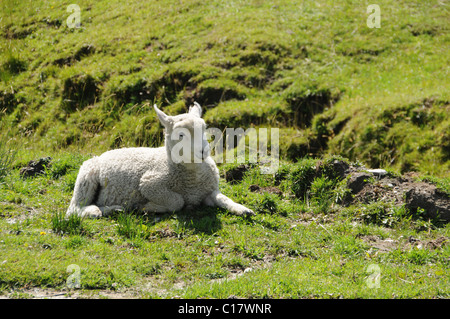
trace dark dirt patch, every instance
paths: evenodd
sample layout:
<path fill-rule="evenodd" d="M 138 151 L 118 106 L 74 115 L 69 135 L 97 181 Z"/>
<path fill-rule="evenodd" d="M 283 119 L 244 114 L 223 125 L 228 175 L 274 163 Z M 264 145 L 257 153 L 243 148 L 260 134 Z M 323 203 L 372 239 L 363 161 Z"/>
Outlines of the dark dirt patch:
<path fill-rule="evenodd" d="M 79 61 L 83 58 L 93 54 L 97 51 L 94 45 L 90 44 L 84 44 L 72 55 L 64 57 L 59 58 L 53 61 L 53 64 L 58 66 L 61 67 L 66 66 L 70 66 Z"/>
<path fill-rule="evenodd" d="M 187 86 L 184 94 L 184 98 L 187 105 L 189 105 L 196 101 L 206 108 L 212 108 L 218 105 L 222 101 L 232 100 L 234 99 L 239 100 L 243 100 L 246 98 L 246 94 L 242 91 L 236 83 L 232 81 L 213 81 L 205 81 L 197 85 L 193 85 Z"/>
<path fill-rule="evenodd" d="M 282 197 L 283 194 L 281 190 L 277 187 L 270 186 L 266 187 L 262 187 L 258 185 L 254 184 L 249 186 L 249 190 L 253 192 L 264 193 L 268 193 L 275 194 L 281 197 Z"/>
<path fill-rule="evenodd" d="M 25 178 L 28 177 L 34 177 L 38 175 L 44 174 L 46 169 L 51 163 L 52 158 L 50 157 L 44 157 L 46 158 L 41 158 L 38 160 L 33 160 L 28 163 L 27 166 L 21 168 L 20 171 L 20 175 Z"/>
<path fill-rule="evenodd" d="M 249 165 L 242 164 L 225 172 L 225 179 L 227 183 L 234 184 L 238 183 L 243 180 L 245 173 L 250 169 Z"/>
<path fill-rule="evenodd" d="M 165 227 L 165 228 L 157 230 L 154 233 L 155 236 L 159 238 L 176 237 L 179 235 L 174 231 L 169 228 L 170 227 Z"/>
<path fill-rule="evenodd" d="M 169 103 L 170 104 L 176 101 L 179 94 L 185 90 L 192 90 L 198 85 L 193 78 L 198 74 L 193 70 L 176 69 L 174 70 L 168 71 L 156 78 L 148 79 L 141 77 L 135 81 L 122 86 L 113 88 L 105 93 L 107 95 L 113 94 L 114 98 L 117 102 L 117 105 L 126 105 L 143 103 L 147 101 L 159 101 L 163 104 Z"/>
<path fill-rule="evenodd" d="M 24 103 L 25 103 L 25 98 L 19 94 L 11 92 L 5 92 L 7 91 L 1 92 L 0 90 L 0 118 L 5 113 L 9 114 L 18 108 L 19 104 Z"/>
<path fill-rule="evenodd" d="M 377 201 L 390 202 L 396 205 L 404 205 L 413 213 L 417 213 L 419 209 L 423 209 L 427 218 L 437 218 L 446 221 L 450 221 L 450 196 L 437 188 L 434 184 L 422 181 L 415 181 L 412 174 L 407 174 L 397 177 L 393 177 L 381 170 L 365 170 L 361 168 L 357 169 L 349 167 L 347 186 L 351 191 L 353 196 L 350 202 L 370 203 Z"/>
<path fill-rule="evenodd" d="M 318 161 L 310 160 L 302 163 L 297 169 L 289 174 L 292 183 L 292 190 L 297 198 L 304 198 L 316 178 L 324 177 L 329 180 L 334 181 L 333 188 L 344 179 L 349 192 L 343 196 L 339 203 L 345 206 L 361 203 L 366 204 L 377 202 L 382 202 L 399 206 L 404 205 L 412 214 L 436 221 L 450 221 L 450 194 L 440 189 L 434 184 L 427 181 L 420 181 L 413 172 L 399 176 L 389 173 L 383 169 L 368 169 L 355 163 L 350 163 L 342 159 L 330 159 L 332 160 Z"/>
<path fill-rule="evenodd" d="M 65 289 L 43 288 L 34 287 L 34 288 L 13 289 L 13 291 L 0 295 L 0 299 L 15 299 L 19 297 L 29 299 L 123 299 L 138 298 L 140 293 L 131 289 L 121 291 L 107 290 L 93 290 L 71 289 Z"/>
<path fill-rule="evenodd" d="M 410 209 L 413 212 L 417 212 L 420 207 L 432 216 L 429 216 L 433 218 L 439 217 L 446 220 L 450 220 L 450 200 L 448 195 L 438 190 L 436 186 L 421 182 L 416 184 L 405 192 L 405 201 L 406 207 Z"/>
<path fill-rule="evenodd" d="M 301 128 L 310 127 L 314 116 L 321 113 L 326 109 L 334 105 L 340 98 L 340 93 L 336 93 L 332 89 L 326 88 L 317 88 L 316 86 L 300 87 L 292 86 L 286 90 L 284 94 L 284 98 L 290 107 L 293 113 L 294 124 Z"/>
<path fill-rule="evenodd" d="M 448 244 L 449 242 L 449 238 L 443 236 L 438 238 L 437 239 L 426 242 L 426 247 L 429 249 L 439 249 Z"/>
<path fill-rule="evenodd" d="M 434 184 L 416 181 L 406 175 L 401 177 L 377 177 L 374 182 L 369 179 L 374 176 L 363 172 L 356 172 L 348 179 L 348 186 L 354 195 L 353 201 L 367 203 L 377 201 L 392 202 L 399 205 L 403 204 L 413 213 L 417 213 L 419 208 L 425 210 L 425 213 L 428 218 L 439 218 L 450 222 L 450 199 L 449 195 L 439 190 Z"/>
<path fill-rule="evenodd" d="M 429 240 L 419 240 L 411 236 L 407 238 L 399 238 L 399 240 L 394 240 L 390 238 L 382 239 L 381 237 L 374 235 L 365 235 L 363 236 L 359 236 L 360 239 L 378 251 L 383 252 L 389 252 L 396 249 L 408 250 L 414 247 L 416 248 L 434 250 L 442 248 L 449 243 L 449 238 L 442 236 L 435 239 Z"/>
<path fill-rule="evenodd" d="M 405 250 L 414 248 L 421 249 L 427 249 L 432 250 L 441 249 L 446 245 L 449 243 L 449 238 L 445 237 L 446 236 L 441 236 L 435 239 L 427 240 L 420 240 L 412 236 L 409 236 L 406 240 L 406 241 L 401 248 Z"/>
<path fill-rule="evenodd" d="M 94 104 L 98 100 L 100 96 L 100 89 L 98 85 L 99 84 L 91 75 L 87 74 L 80 74 L 65 79 L 62 94 L 62 101 L 61 105 L 64 110 L 69 113 L 74 112 L 78 109 L 81 109 L 88 105 Z"/>
<path fill-rule="evenodd" d="M 376 248 L 379 251 L 384 252 L 388 252 L 397 249 L 400 243 L 396 240 L 390 239 L 391 238 L 383 239 L 379 236 L 373 235 L 368 235 L 366 236 L 362 236 L 359 238 L 372 247 Z"/>

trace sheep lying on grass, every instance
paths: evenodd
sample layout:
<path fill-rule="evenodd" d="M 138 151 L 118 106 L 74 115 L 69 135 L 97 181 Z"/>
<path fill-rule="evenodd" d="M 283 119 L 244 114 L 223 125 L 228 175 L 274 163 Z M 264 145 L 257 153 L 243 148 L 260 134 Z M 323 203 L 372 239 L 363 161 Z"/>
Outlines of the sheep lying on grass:
<path fill-rule="evenodd" d="M 219 206 L 237 215 L 254 215 L 253 211 L 233 201 L 219 191 L 219 172 L 214 161 L 210 155 L 210 150 L 205 133 L 206 124 L 201 117 L 201 106 L 197 103 L 190 107 L 188 113 L 175 116 L 169 116 L 154 106 L 156 112 L 160 121 L 165 128 L 165 146 L 158 148 L 126 148 L 109 151 L 84 162 L 79 171 L 75 185 L 73 197 L 66 215 L 77 214 L 81 216 L 100 217 L 119 210 L 141 210 L 145 212 L 173 212 L 203 204 L 210 206 Z M 178 149 L 187 144 L 187 148 L 183 147 L 182 156 Z"/>

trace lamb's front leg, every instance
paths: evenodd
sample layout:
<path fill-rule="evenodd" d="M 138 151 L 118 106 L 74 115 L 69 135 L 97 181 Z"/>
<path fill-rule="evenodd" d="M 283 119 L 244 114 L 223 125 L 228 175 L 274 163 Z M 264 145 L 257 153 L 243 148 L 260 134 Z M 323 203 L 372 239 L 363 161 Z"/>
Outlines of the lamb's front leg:
<path fill-rule="evenodd" d="M 181 201 L 165 201 L 160 199 L 162 198 L 152 198 L 151 201 L 150 201 L 143 206 L 142 209 L 145 212 L 156 213 L 160 213 L 173 212 L 178 211 L 182 209 L 184 205 L 184 201 L 180 202 Z M 173 198 L 175 196 L 172 196 L 172 200 Z"/>
<path fill-rule="evenodd" d="M 142 178 L 139 186 L 139 190 L 141 193 L 148 201 L 142 208 L 143 211 L 148 212 L 162 213 L 167 212 L 173 212 L 178 211 L 182 209 L 184 205 L 184 201 L 183 197 L 179 194 L 165 187 L 164 182 L 160 180 L 151 173 L 146 173 Z"/>
<path fill-rule="evenodd" d="M 242 205 L 235 202 L 222 193 L 218 189 L 209 195 L 204 201 L 204 203 L 210 206 L 213 204 L 222 208 L 226 209 L 232 213 L 236 215 L 242 216 L 255 215 L 255 213 L 250 209 Z"/>

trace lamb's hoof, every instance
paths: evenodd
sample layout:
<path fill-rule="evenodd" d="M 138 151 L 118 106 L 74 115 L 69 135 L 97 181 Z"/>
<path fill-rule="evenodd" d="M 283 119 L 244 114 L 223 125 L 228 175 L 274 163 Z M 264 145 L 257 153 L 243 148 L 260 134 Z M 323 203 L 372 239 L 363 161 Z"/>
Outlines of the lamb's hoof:
<path fill-rule="evenodd" d="M 98 218 L 102 217 L 102 211 L 97 206 L 93 205 L 83 208 L 81 216 L 81 217 Z"/>
<path fill-rule="evenodd" d="M 107 216 L 116 213 L 122 213 L 125 211 L 124 207 L 117 205 L 112 205 L 114 206 L 109 206 L 99 207 L 100 210 L 102 214 L 102 216 Z"/>
<path fill-rule="evenodd" d="M 245 216 L 243 217 L 250 216 L 254 216 L 255 214 L 252 210 L 244 206 L 240 205 L 239 206 L 238 208 L 234 210 L 234 213 L 239 216 Z"/>
<path fill-rule="evenodd" d="M 242 215 L 245 216 L 255 216 L 255 214 L 251 209 L 247 209 L 249 210 L 244 211 Z"/>

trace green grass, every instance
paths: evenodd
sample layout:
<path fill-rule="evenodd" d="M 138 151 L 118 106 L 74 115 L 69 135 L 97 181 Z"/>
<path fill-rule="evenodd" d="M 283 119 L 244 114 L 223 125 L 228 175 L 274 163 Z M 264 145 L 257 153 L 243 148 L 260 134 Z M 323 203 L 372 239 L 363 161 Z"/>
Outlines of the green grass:
<path fill-rule="evenodd" d="M 320 200 L 330 195 L 319 190 L 334 192 L 340 183 L 331 183 L 326 174 L 314 177 L 310 183 L 310 199 L 296 198 L 292 189 L 294 177 L 289 172 L 296 172 L 306 162 L 295 164 L 283 163 L 275 176 L 261 174 L 257 166 L 250 169 L 241 182 L 230 185 L 221 180 L 222 191 L 235 200 L 252 208 L 258 215 L 248 218 L 234 216 L 220 209 L 202 207 L 195 211 L 172 214 L 142 215 L 134 213 L 117 213 L 109 217 L 95 220 L 73 216 L 66 220 L 64 216 L 72 191 L 66 188 L 65 179 L 72 174 L 70 170 L 60 170 L 62 163 L 76 171 L 81 164 L 78 157 L 61 153 L 53 155 L 55 167 L 50 166 L 48 173 L 32 179 L 23 179 L 18 174 L 18 168 L 14 169 L 0 186 L 0 243 L 2 254 L 0 273 L 0 291 L 4 294 L 14 293 L 27 298 L 27 288 L 36 287 L 57 290 L 67 290 L 68 266 L 74 264 L 80 267 L 80 293 L 88 296 L 91 292 L 114 291 L 121 294 L 131 290 L 137 298 L 168 298 L 177 296 L 188 298 L 225 298 L 232 295 L 247 298 L 448 298 L 450 278 L 448 272 L 450 252 L 448 243 L 434 249 L 426 243 L 442 237 L 450 238 L 449 224 L 437 225 L 410 213 L 403 207 L 397 208 L 377 203 L 343 207 L 333 201 L 325 206 Z M 255 184 L 283 189 L 284 196 L 267 193 L 249 192 L 248 187 Z M 372 263 L 380 267 L 380 288 L 372 288 L 368 283 L 371 273 L 368 268 Z M 376 237 L 380 240 L 392 239 L 396 244 L 384 251 L 364 238 Z M 311 165 L 326 167 L 330 160 L 309 161 Z M 412 236 L 423 245 L 419 248 L 408 241 Z M 220 169 L 229 169 L 231 165 L 223 165 Z"/>
<path fill-rule="evenodd" d="M 57 1 L 2 1 L 1 10 L 7 14 L 1 22 L 0 71 L 0 126 L 19 143 L 33 150 L 85 149 L 94 153 L 121 146 L 161 145 L 161 130 L 149 105 L 156 103 L 174 113 L 184 112 L 195 99 L 205 106 L 205 118 L 210 126 L 227 127 L 271 126 L 282 128 L 281 155 L 289 161 L 307 155 L 340 154 L 352 160 L 358 160 L 372 167 L 387 166 L 399 172 L 412 170 L 439 177 L 449 177 L 449 104 L 447 66 L 448 6 L 430 1 L 380 1 L 382 27 L 371 29 L 366 25 L 368 1 L 358 2 L 313 1 L 231 2 L 211 1 L 202 4 L 195 0 L 154 2 L 131 1 L 125 6 L 119 1 L 78 1 L 81 11 L 81 29 L 71 29 L 66 25 L 68 3 Z"/>
<path fill-rule="evenodd" d="M 370 29 L 366 26 L 368 1 L 194 1 L 96 1 L 80 0 L 81 28 L 72 30 L 66 25 L 68 1 L 4 0 L 0 5 L 0 292 L 26 297 L 28 287 L 66 289 L 69 265 L 79 265 L 81 289 L 85 294 L 95 290 L 134 291 L 141 297 L 179 297 L 316 298 L 449 298 L 449 246 L 418 248 L 408 241 L 411 236 L 423 244 L 449 235 L 449 224 L 440 224 L 389 203 L 358 204 L 347 207 L 341 205 L 349 194 L 345 181 L 334 174 L 331 163 L 334 153 L 371 168 L 386 168 L 392 175 L 416 170 L 419 180 L 429 180 L 449 194 L 449 146 L 448 5 L 437 1 L 377 1 L 381 9 L 381 28 Z M 64 218 L 81 162 L 112 148 L 132 146 L 159 146 L 163 140 L 162 128 L 150 106 L 155 103 L 171 114 L 183 113 L 194 100 L 203 105 L 206 124 L 217 128 L 280 127 L 281 167 L 275 175 L 263 175 L 254 166 L 239 184 L 221 183 L 222 192 L 258 212 L 253 218 L 237 218 L 220 209 L 207 208 L 171 215 L 116 215 L 98 220 Z M 52 164 L 41 177 L 22 179 L 18 170 L 29 161 L 51 155 Z M 381 288 L 369 288 L 367 281 L 369 264 L 379 265 Z M 248 191 L 252 185 L 279 187 L 285 196 Z M 397 244 L 384 251 L 367 239 L 375 237 L 381 240 L 392 239 Z M 221 171 L 234 166 L 229 162 L 220 167 Z"/>
<path fill-rule="evenodd" d="M 64 234 L 73 235 L 80 235 L 86 233 L 86 231 L 83 226 L 82 218 L 75 214 L 70 216 L 66 218 L 64 213 L 55 213 L 51 220 L 52 230 L 54 233 L 64 235 Z"/>

